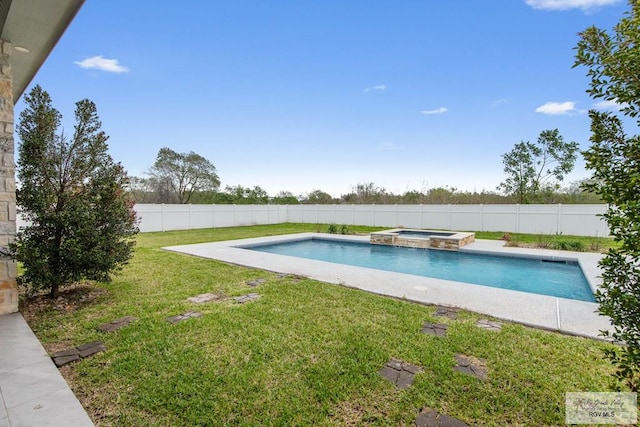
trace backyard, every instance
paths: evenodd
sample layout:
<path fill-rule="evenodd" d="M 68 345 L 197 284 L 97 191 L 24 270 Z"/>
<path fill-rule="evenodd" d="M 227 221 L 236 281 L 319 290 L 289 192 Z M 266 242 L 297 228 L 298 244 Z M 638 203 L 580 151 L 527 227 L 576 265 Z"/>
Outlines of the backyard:
<path fill-rule="evenodd" d="M 411 425 L 425 406 L 473 425 L 563 425 L 565 391 L 608 391 L 611 366 L 601 357 L 605 342 L 568 336 L 504 322 L 500 331 L 481 329 L 475 323 L 486 316 L 459 310 L 455 319 L 436 316 L 436 308 L 370 294 L 358 290 L 164 251 L 161 247 L 291 233 L 326 231 L 327 226 L 303 223 L 139 234 L 133 261 L 111 283 L 79 284 L 52 302 L 41 296 L 21 300 L 21 311 L 49 353 L 101 339 L 107 350 L 60 369 L 95 423 L 100 426 L 285 425 Z M 410 387 L 401 390 L 378 373 L 393 358 L 421 367 Z M 458 353 L 485 360 L 486 376 L 484 380 L 453 370 Z M 98 332 L 97 326 L 125 316 L 132 316 L 138 319 L 113 333 Z M 568 237 L 513 236 L 513 240 L 524 243 L 574 241 Z M 448 325 L 446 336 L 427 335 L 421 331 L 425 322 Z M 198 305 L 186 299 L 204 293 L 214 293 L 222 299 Z M 587 239 L 582 246 L 602 250 L 612 243 L 608 239 Z M 195 310 L 203 315 L 172 324 L 166 318 Z M 259 293 L 260 299 L 242 304 L 232 298 L 250 293 Z M 350 232 L 369 232 L 377 228 L 349 226 Z M 501 235 L 477 233 L 478 238 L 497 238 Z"/>

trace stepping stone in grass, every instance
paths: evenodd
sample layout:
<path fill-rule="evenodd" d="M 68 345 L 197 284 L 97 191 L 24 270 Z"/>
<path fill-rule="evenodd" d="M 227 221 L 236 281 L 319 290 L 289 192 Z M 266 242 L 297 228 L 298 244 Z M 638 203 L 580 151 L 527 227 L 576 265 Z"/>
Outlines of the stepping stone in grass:
<path fill-rule="evenodd" d="M 55 353 L 51 357 L 57 367 L 61 367 L 78 360 L 89 357 L 100 352 L 106 351 L 106 348 L 101 341 L 95 341 Z"/>
<path fill-rule="evenodd" d="M 392 382 L 399 388 L 405 389 L 409 387 L 413 382 L 415 374 L 424 371 L 421 367 L 407 363 L 397 359 L 392 359 L 378 372 L 382 377 Z"/>
<path fill-rule="evenodd" d="M 436 306 L 436 311 L 434 315 L 440 317 L 446 317 L 450 319 L 455 320 L 457 316 L 458 309 L 452 307 L 440 306 Z"/>
<path fill-rule="evenodd" d="M 304 277 L 299 275 L 284 273 L 278 273 L 277 276 L 280 279 L 288 279 L 293 283 L 297 283 L 301 281 Z"/>
<path fill-rule="evenodd" d="M 189 311 L 178 315 L 169 317 L 166 319 L 169 323 L 176 324 L 187 319 L 191 318 L 202 317 L 202 314 L 198 312 L 193 311 Z"/>
<path fill-rule="evenodd" d="M 483 380 L 487 380 L 487 375 L 486 360 L 470 356 L 460 354 L 456 354 L 455 359 L 457 363 L 453 370 L 466 374 L 474 376 L 479 379 Z"/>
<path fill-rule="evenodd" d="M 253 280 L 250 280 L 246 282 L 247 285 L 252 287 L 256 287 L 257 286 L 265 283 L 267 281 L 264 279 L 257 279 Z"/>
<path fill-rule="evenodd" d="M 112 321 L 109 323 L 102 324 L 97 327 L 98 330 L 104 332 L 112 332 L 125 326 L 139 319 L 131 316 L 127 316 Z"/>
<path fill-rule="evenodd" d="M 250 293 L 245 295 L 234 297 L 234 300 L 239 303 L 245 303 L 254 301 L 260 298 L 260 295 L 256 293 Z"/>
<path fill-rule="evenodd" d="M 489 319 L 481 319 L 477 321 L 476 326 L 477 326 L 483 329 L 499 332 L 501 329 L 502 323 L 488 320 Z"/>
<path fill-rule="evenodd" d="M 434 410 L 429 408 L 424 408 L 419 414 L 415 421 L 415 427 L 468 427 L 467 424 L 455 418 L 448 416 L 444 414 L 441 414 Z"/>
<path fill-rule="evenodd" d="M 421 331 L 426 334 L 434 335 L 437 336 L 442 337 L 446 336 L 447 328 L 448 330 L 448 325 L 444 324 L 433 324 L 429 322 L 425 322 Z"/>
<path fill-rule="evenodd" d="M 224 297 L 219 295 L 211 293 L 204 293 L 206 294 L 201 294 L 194 297 L 191 297 L 187 298 L 188 301 L 199 304 L 222 299 Z"/>

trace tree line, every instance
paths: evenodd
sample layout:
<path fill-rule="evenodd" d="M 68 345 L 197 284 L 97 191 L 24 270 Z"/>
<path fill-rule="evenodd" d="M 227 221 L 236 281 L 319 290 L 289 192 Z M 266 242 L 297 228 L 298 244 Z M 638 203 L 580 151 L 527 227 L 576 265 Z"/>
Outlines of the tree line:
<path fill-rule="evenodd" d="M 577 204 L 602 203 L 601 198 L 594 192 L 585 189 L 586 180 L 574 182 L 561 186 L 564 175 L 572 170 L 577 157 L 578 144 L 574 142 L 566 143 L 557 129 L 543 131 L 535 144 L 527 141 L 518 143 L 511 152 L 503 154 L 504 169 L 507 179 L 497 187 L 496 191 L 461 191 L 453 187 L 445 186 L 408 190 L 398 195 L 372 182 L 365 182 L 352 185 L 349 192 L 336 197 L 318 188 L 304 194 L 296 195 L 288 191 L 281 191 L 272 197 L 261 186 L 245 187 L 241 185 L 220 187 L 220 179 L 212 162 L 194 152 L 178 153 L 167 147 L 161 148 L 152 167 L 145 173 L 145 177 L 131 177 L 129 185 L 130 196 L 137 203 L 196 204 L 478 204 L 549 203 Z"/>

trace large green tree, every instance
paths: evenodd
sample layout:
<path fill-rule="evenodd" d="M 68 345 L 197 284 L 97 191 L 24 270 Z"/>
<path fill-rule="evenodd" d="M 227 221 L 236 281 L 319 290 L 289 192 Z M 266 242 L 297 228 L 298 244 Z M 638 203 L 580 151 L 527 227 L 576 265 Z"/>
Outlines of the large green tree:
<path fill-rule="evenodd" d="M 249 187 L 244 187 L 240 184 L 235 186 L 227 186 L 226 185 L 222 200 L 215 203 L 245 204 L 268 204 L 269 198 L 267 191 L 259 186 Z"/>
<path fill-rule="evenodd" d="M 620 248 L 611 249 L 601 262 L 603 283 L 596 296 L 600 313 L 610 317 L 614 329 L 604 334 L 625 345 L 606 351 L 607 356 L 617 368 L 615 375 L 620 384 L 625 383 L 633 391 L 640 391 L 640 136 L 627 134 L 624 127 L 631 127 L 637 132 L 640 110 L 640 0 L 630 0 L 630 9 L 615 27 L 612 34 L 596 27 L 590 27 L 581 33 L 577 49 L 575 66 L 586 66 L 591 80 L 588 92 L 592 97 L 617 104 L 622 114 L 593 110 L 589 112 L 591 123 L 591 147 L 584 153 L 587 168 L 593 172 L 593 178 L 586 187 L 601 196 L 609 207 L 604 215 L 614 239 L 622 243 Z"/>
<path fill-rule="evenodd" d="M 298 197 L 294 196 L 291 192 L 287 191 L 279 191 L 272 199 L 271 197 L 270 203 L 272 204 L 287 205 L 291 205 L 300 204 Z"/>
<path fill-rule="evenodd" d="M 559 188 L 559 182 L 563 180 L 564 176 L 573 170 L 577 156 L 578 146 L 577 142 L 565 142 L 558 129 L 542 131 L 535 144 L 528 141 L 523 141 L 515 145 L 512 151 L 502 155 L 504 168 L 507 179 L 497 187 L 505 193 L 515 197 L 517 203 L 531 203 L 543 192 L 553 192 Z"/>
<path fill-rule="evenodd" d="M 154 164 L 147 173 L 148 177 L 147 185 L 157 194 L 160 203 L 189 203 L 194 193 L 202 191 L 215 191 L 219 188 L 220 182 L 215 166 L 208 160 L 202 156 L 192 151 L 188 153 L 179 153 L 165 147 L 160 149 Z"/>
<path fill-rule="evenodd" d="M 33 290 L 48 289 L 51 297 L 57 297 L 60 287 L 85 279 L 106 281 L 131 258 L 133 243 L 132 238 L 137 231 L 136 215 L 124 189 L 127 183 L 127 176 L 121 165 L 114 162 L 107 152 L 107 135 L 102 131 L 95 104 L 87 99 L 76 102 L 74 132 L 70 138 L 60 131 L 61 115 L 53 106 L 49 94 L 39 86 L 35 86 L 25 98 L 26 108 L 21 112 L 17 132 L 20 140 L 18 166 L 19 188 L 17 192 L 17 206 L 28 225 L 18 232 L 13 247 L 16 259 L 24 265 L 21 282 Z"/>
<path fill-rule="evenodd" d="M 307 204 L 331 204 L 336 202 L 331 195 L 319 189 L 315 189 L 304 197 L 302 203 Z"/>

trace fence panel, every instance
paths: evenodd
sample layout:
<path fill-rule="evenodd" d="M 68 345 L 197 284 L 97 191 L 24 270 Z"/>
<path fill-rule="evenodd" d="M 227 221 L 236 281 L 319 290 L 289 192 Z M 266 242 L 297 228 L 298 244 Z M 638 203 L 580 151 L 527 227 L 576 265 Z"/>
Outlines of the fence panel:
<path fill-rule="evenodd" d="M 399 227 L 412 228 L 423 228 L 423 205 L 396 205 L 396 216 L 395 225 Z"/>
<path fill-rule="evenodd" d="M 606 210 L 606 205 L 562 205 L 560 219 L 559 232 L 566 235 L 583 235 L 601 237 L 609 235 L 609 231 L 604 220 L 601 216 Z"/>
<path fill-rule="evenodd" d="M 497 232 L 501 231 L 508 232 L 515 232 L 518 228 L 518 205 L 482 205 L 483 214 L 482 217 L 482 226 L 481 231 L 490 231 Z"/>
<path fill-rule="evenodd" d="M 454 230 L 516 232 L 536 234 L 556 234 L 592 236 L 608 236 L 609 232 L 606 224 L 600 216 L 606 209 L 606 205 L 173 205 L 137 204 L 135 208 L 140 219 L 140 228 L 142 232 L 224 227 L 291 222 L 304 223 L 327 223 L 376 226 L 393 228 L 397 227 Z M 26 225 L 19 214 L 16 220 L 18 229 Z"/>

